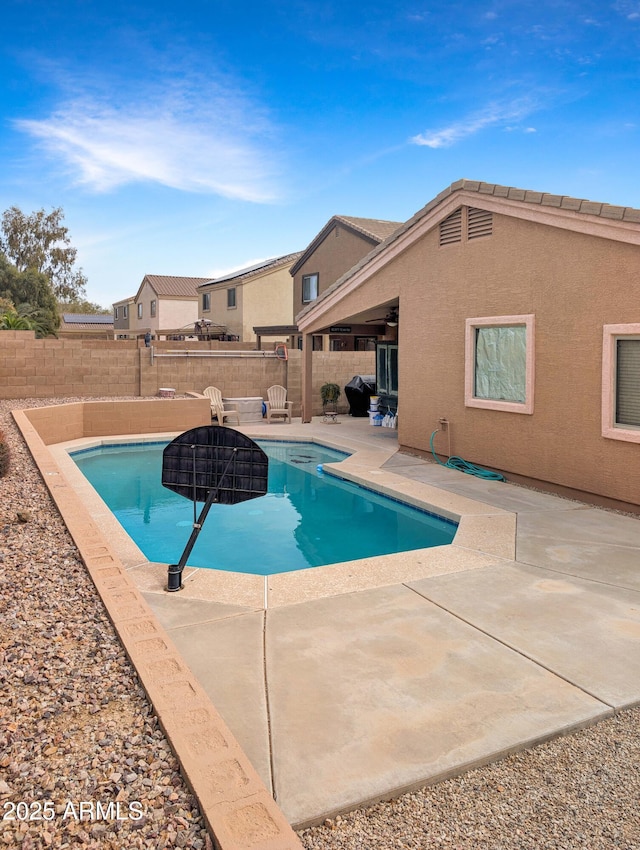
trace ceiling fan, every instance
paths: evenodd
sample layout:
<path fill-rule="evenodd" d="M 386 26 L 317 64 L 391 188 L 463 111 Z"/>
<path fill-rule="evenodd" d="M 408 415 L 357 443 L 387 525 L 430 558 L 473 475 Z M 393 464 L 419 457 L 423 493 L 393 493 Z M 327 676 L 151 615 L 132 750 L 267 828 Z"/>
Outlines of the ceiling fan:
<path fill-rule="evenodd" d="M 373 319 L 367 320 L 366 324 L 367 323 L 375 323 L 380 324 L 384 322 L 387 325 L 391 327 L 396 327 L 398 324 L 398 307 L 391 307 L 385 317 L 380 317 Z"/>

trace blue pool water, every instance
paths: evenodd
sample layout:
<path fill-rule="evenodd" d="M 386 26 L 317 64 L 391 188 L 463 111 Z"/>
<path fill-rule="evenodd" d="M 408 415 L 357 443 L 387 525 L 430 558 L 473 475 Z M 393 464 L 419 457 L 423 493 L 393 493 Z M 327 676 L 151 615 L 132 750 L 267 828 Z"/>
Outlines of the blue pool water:
<path fill-rule="evenodd" d="M 259 444 L 269 457 L 269 483 L 267 495 L 235 505 L 213 505 L 189 559 L 188 565 L 262 575 L 266 575 L 451 543 L 458 525 L 318 471 L 318 465 L 343 460 L 346 455 L 311 443 L 281 443 L 264 441 Z M 162 451 L 166 443 L 108 446 L 72 453 L 75 462 L 150 562 L 177 563 L 191 534 L 194 503 L 161 486 Z"/>

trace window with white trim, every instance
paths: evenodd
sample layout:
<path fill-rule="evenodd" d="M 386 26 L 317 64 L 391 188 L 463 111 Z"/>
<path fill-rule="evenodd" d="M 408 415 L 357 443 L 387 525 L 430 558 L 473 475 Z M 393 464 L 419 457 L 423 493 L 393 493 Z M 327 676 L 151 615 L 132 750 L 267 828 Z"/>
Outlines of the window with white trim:
<path fill-rule="evenodd" d="M 138 319 L 142 319 L 143 317 L 143 305 L 144 304 L 140 303 L 137 306 L 137 313 Z"/>
<path fill-rule="evenodd" d="M 236 300 L 236 288 L 235 287 L 227 289 L 227 309 L 233 309 L 237 307 Z"/>
<path fill-rule="evenodd" d="M 319 275 L 316 273 L 308 275 L 304 275 L 302 278 L 302 299 L 303 303 L 307 303 L 316 300 L 318 296 L 318 285 Z"/>
<path fill-rule="evenodd" d="M 210 301 L 211 297 L 210 293 L 207 292 L 202 294 L 202 308 L 203 312 L 210 311 Z"/>
<path fill-rule="evenodd" d="M 528 414 L 533 413 L 534 373 L 534 315 L 519 315 L 512 316 L 466 319 L 465 362 L 465 406 Z"/>
<path fill-rule="evenodd" d="M 602 436 L 609 438 L 632 442 L 640 442 L 640 323 L 626 325 L 605 325 L 603 331 L 602 412 Z"/>
<path fill-rule="evenodd" d="M 128 306 L 126 305 L 124 306 L 123 307 L 123 319 L 127 319 L 128 317 Z"/>

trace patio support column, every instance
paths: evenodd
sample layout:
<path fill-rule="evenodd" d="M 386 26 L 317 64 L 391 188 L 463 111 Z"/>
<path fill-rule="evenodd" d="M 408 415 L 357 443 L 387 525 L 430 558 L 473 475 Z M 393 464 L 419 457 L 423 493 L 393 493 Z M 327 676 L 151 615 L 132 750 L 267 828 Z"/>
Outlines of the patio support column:
<path fill-rule="evenodd" d="M 304 333 L 303 338 L 302 365 L 301 385 L 302 389 L 302 423 L 311 423 L 313 408 L 313 396 L 312 392 L 313 372 L 312 356 L 313 354 L 313 341 L 312 334 Z"/>

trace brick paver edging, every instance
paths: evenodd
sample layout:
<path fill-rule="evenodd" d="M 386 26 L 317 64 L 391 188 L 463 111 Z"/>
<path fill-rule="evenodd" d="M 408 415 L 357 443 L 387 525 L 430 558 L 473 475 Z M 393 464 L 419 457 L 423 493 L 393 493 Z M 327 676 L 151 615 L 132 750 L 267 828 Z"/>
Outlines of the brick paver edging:
<path fill-rule="evenodd" d="M 15 410 L 13 415 L 51 495 L 75 543 L 127 654 L 133 665 L 179 762 L 184 777 L 198 801 L 203 816 L 219 850 L 302 850 L 302 845 L 228 727 L 164 630 L 72 488 L 67 483 L 25 411 Z"/>

